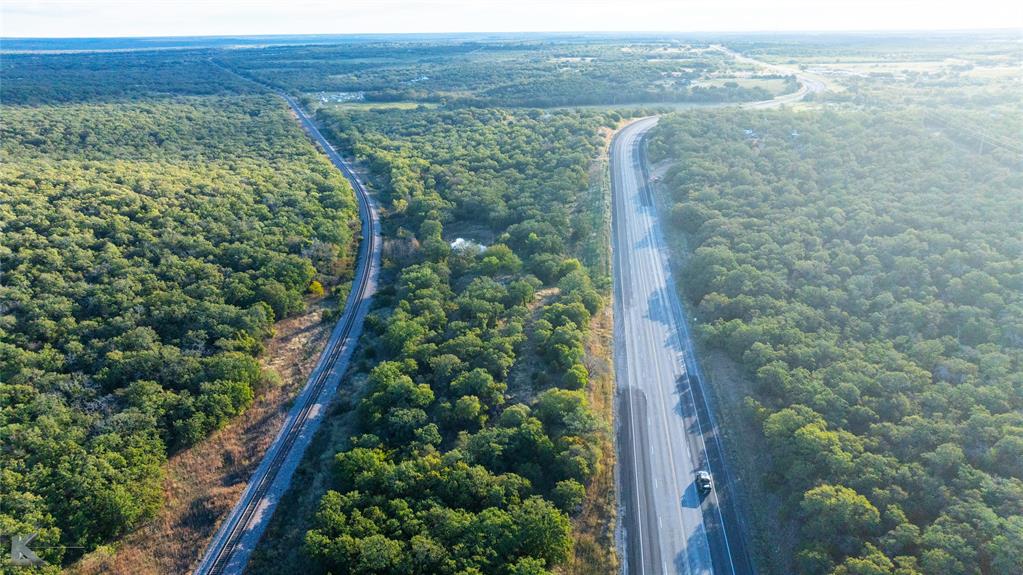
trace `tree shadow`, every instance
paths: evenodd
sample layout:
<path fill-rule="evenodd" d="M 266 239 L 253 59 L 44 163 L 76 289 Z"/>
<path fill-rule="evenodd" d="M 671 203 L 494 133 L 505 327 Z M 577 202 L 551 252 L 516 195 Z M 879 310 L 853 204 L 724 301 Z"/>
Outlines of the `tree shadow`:
<path fill-rule="evenodd" d="M 647 230 L 643 237 L 636 242 L 633 246 L 634 250 L 638 250 L 652 247 L 655 248 L 657 247 L 653 234 L 652 230 Z"/>
<path fill-rule="evenodd" d="M 694 531 L 687 540 L 685 548 L 676 555 L 674 562 L 675 573 L 679 574 L 696 575 L 713 575 L 713 570 L 707 545 L 707 535 L 704 527 L 701 523 Z M 702 557 L 692 551 L 702 547 L 707 549 L 706 557 Z"/>

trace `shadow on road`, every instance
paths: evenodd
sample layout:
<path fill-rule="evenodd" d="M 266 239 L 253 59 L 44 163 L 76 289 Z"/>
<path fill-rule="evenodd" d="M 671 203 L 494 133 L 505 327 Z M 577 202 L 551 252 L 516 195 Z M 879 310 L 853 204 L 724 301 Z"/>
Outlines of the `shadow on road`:
<path fill-rule="evenodd" d="M 640 239 L 636 241 L 633 245 L 633 249 L 637 251 L 640 250 L 652 247 L 656 249 L 657 245 L 656 239 L 650 231 Z"/>
<path fill-rule="evenodd" d="M 702 561 L 694 554 L 684 550 L 676 555 L 674 563 L 675 573 L 680 575 L 684 574 L 691 575 L 712 575 L 712 572 L 706 568 L 710 563 L 706 561 Z M 700 539 L 708 537 L 704 528 L 701 524 L 694 531 L 687 540 L 686 549 L 691 549 L 697 547 Z"/>
<path fill-rule="evenodd" d="M 647 396 L 642 390 L 631 387 L 620 388 L 617 400 L 619 404 L 617 411 L 620 415 L 619 436 L 619 459 L 631 462 L 622 466 L 621 489 L 624 511 L 623 524 L 625 533 L 627 561 L 630 566 L 655 566 L 661 563 L 660 545 L 655 543 L 658 530 L 655 502 L 649 490 L 648 479 L 651 473 L 651 467 L 647 421 Z"/>

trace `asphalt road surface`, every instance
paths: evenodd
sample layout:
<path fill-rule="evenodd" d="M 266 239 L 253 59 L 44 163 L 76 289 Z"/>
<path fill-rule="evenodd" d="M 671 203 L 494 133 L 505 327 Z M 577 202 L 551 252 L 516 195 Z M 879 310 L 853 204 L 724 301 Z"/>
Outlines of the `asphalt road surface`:
<path fill-rule="evenodd" d="M 618 439 L 626 573 L 633 575 L 664 574 L 744 574 L 753 572 L 731 497 L 732 487 L 716 434 L 717 428 L 704 398 L 681 304 L 668 263 L 668 254 L 651 196 L 642 151 L 642 136 L 658 122 L 655 117 L 639 120 L 620 131 L 612 143 L 613 229 L 615 327 L 615 364 L 618 393 Z M 709 470 L 714 477 L 714 489 L 706 496 L 699 493 L 694 482 L 697 470 Z"/>
<path fill-rule="evenodd" d="M 216 574 L 239 574 L 243 572 L 277 505 L 290 485 L 293 474 L 320 424 L 343 376 L 358 339 L 376 287 L 380 264 L 380 241 L 377 209 L 361 181 L 322 135 L 310 119 L 291 97 L 282 94 L 308 134 L 352 184 L 358 200 L 362 222 L 362 237 L 353 286 L 344 310 L 318 362 L 305 386 L 296 399 L 283 425 L 236 505 L 222 523 L 210 543 L 195 573 L 199 575 Z"/>
<path fill-rule="evenodd" d="M 650 117 L 628 126 L 616 136 L 612 149 L 614 247 L 616 372 L 619 390 L 619 440 L 627 572 L 637 574 L 671 573 L 690 574 L 713 573 L 745 574 L 753 572 L 739 526 L 742 520 L 731 500 L 731 482 L 716 434 L 716 425 L 702 392 L 699 370 L 667 260 L 667 253 L 656 217 L 639 144 L 644 133 L 657 122 Z M 381 240 L 376 207 L 361 181 L 295 101 L 281 93 L 309 135 L 355 188 L 363 224 L 363 234 L 352 293 L 317 365 L 241 497 L 210 542 L 195 574 L 242 573 L 327 410 L 357 342 L 379 274 Z M 765 102 L 749 103 L 747 107 L 771 107 L 801 99 L 807 94 L 824 88 L 799 74 L 800 91 Z M 695 471 L 707 468 L 715 475 L 715 488 L 709 495 L 698 494 L 694 483 Z M 721 48 L 741 61 L 745 57 Z"/>
<path fill-rule="evenodd" d="M 736 61 L 761 67 L 772 73 L 795 76 L 800 87 L 797 91 L 786 94 L 780 95 L 771 100 L 743 103 L 740 107 L 751 109 L 773 108 L 785 104 L 798 102 L 810 94 L 820 93 L 826 91 L 826 85 L 819 77 L 806 73 L 798 69 L 780 65 L 771 64 L 750 58 L 720 45 L 714 45 L 713 48 L 733 57 Z"/>
<path fill-rule="evenodd" d="M 617 133 L 611 147 L 615 356 L 620 495 L 625 554 L 624 566 L 626 574 L 715 574 L 744 575 L 756 572 L 746 544 L 746 523 L 741 505 L 736 502 L 736 487 L 718 435 L 718 426 L 703 389 L 703 379 L 691 340 L 682 302 L 678 296 L 649 183 L 642 139 L 658 120 L 655 116 L 636 121 Z M 739 104 L 739 108 L 766 109 L 800 101 L 808 95 L 825 91 L 827 86 L 817 78 L 797 70 L 753 60 L 722 46 L 713 46 L 739 61 L 797 77 L 799 90 L 769 100 Z M 695 472 L 706 469 L 714 477 L 714 489 L 702 496 L 695 487 Z"/>

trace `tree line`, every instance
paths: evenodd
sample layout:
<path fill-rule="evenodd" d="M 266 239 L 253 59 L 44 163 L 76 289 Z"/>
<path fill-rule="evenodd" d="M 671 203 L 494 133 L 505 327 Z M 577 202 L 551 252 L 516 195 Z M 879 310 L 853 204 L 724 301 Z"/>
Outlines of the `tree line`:
<path fill-rule="evenodd" d="M 228 95 L 258 92 L 252 85 L 211 64 L 208 60 L 215 51 L 204 49 L 159 51 L 131 50 L 122 52 L 5 54 L 0 64 L 0 102 L 13 105 L 31 105 L 80 102 L 136 101 L 154 98 L 171 98 L 187 95 Z"/>
<path fill-rule="evenodd" d="M 303 310 L 309 289 L 342 281 L 350 274 L 358 224 L 354 195 L 348 184 L 308 141 L 279 99 L 266 97 L 212 98 L 29 107 L 4 105 L 0 170 L 0 229 L 3 233 L 0 332 L 0 482 L 0 533 L 39 532 L 40 556 L 55 566 L 123 534 L 154 514 L 162 502 L 162 466 L 168 454 L 197 443 L 246 408 L 262 387 L 275 384 L 274 374 L 265 372 L 256 359 L 276 320 Z"/>
<path fill-rule="evenodd" d="M 359 344 L 369 370 L 357 405 L 358 430 L 337 455 L 331 490 L 324 496 L 304 540 L 310 568 L 325 572 L 368 573 L 474 573 L 549 574 L 571 555 L 571 516 L 578 511 L 600 457 L 596 438 L 610 430 L 589 406 L 585 392 L 589 375 L 582 359 L 590 318 L 603 305 L 607 284 L 572 255 L 580 243 L 595 240 L 574 237 L 570 222 L 577 211 L 594 209 L 579 202 L 589 183 L 585 172 L 603 145 L 595 132 L 611 119 L 599 114 L 568 112 L 554 114 L 477 109 L 446 112 L 421 109 L 411 111 L 321 112 L 320 119 L 336 142 L 354 151 L 367 165 L 389 211 L 386 221 L 385 273 L 393 277 L 378 296 L 380 308 L 367 318 L 367 334 Z M 478 244 L 452 248 L 445 225 L 462 226 Z"/>
<path fill-rule="evenodd" d="M 907 111 L 744 112 L 720 111 L 665 116 L 650 136 L 650 158 L 677 162 L 665 178 L 670 204 L 670 225 L 684 234 L 689 248 L 681 281 L 705 342 L 739 362 L 755 385 L 749 413 L 760 422 L 768 451 L 768 486 L 784 496 L 787 519 L 803 527 L 794 569 L 805 574 L 1017 574 L 1023 565 L 1023 231 L 1023 172 L 931 129 L 924 114 Z"/>
<path fill-rule="evenodd" d="M 372 102 L 410 101 L 440 103 L 455 107 L 479 107 L 502 106 L 530 107 L 764 100 L 772 96 L 767 90 L 737 85 L 719 86 L 694 86 L 694 82 L 728 65 L 727 57 L 716 52 L 691 52 L 665 41 L 568 43 L 536 41 L 532 42 L 385 43 L 357 45 L 277 47 L 255 53 L 223 52 L 217 56 L 248 76 L 281 89 L 297 92 L 346 92 Z"/>

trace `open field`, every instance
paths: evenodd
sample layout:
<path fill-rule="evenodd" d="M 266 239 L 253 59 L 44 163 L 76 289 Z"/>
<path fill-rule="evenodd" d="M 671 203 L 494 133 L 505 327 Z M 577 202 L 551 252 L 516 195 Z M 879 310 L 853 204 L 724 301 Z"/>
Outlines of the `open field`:
<path fill-rule="evenodd" d="M 716 77 L 699 81 L 695 85 L 714 86 L 723 86 L 729 83 L 734 83 L 745 88 L 761 88 L 776 96 L 785 93 L 788 84 L 786 80 L 778 78 L 759 78 L 737 77 Z"/>
<path fill-rule="evenodd" d="M 408 110 L 420 107 L 429 108 L 436 108 L 439 104 L 427 102 L 371 102 L 361 101 L 359 102 L 330 102 L 319 105 L 320 107 L 346 110 L 364 110 L 387 109 L 393 109 Z"/>

